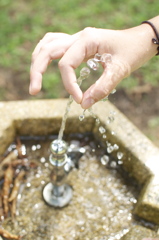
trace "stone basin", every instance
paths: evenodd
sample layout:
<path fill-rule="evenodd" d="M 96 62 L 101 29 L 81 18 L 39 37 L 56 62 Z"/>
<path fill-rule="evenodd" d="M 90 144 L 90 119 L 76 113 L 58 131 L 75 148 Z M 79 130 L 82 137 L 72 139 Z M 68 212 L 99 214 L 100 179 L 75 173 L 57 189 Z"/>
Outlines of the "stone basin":
<path fill-rule="evenodd" d="M 114 105 L 108 101 L 106 102 L 100 102 L 94 106 L 94 112 L 100 121 L 100 125 L 106 129 L 107 142 L 118 145 L 119 147 L 118 151 L 114 151 L 111 153 L 114 158 L 120 157 L 116 155 L 122 152 L 122 168 L 128 173 L 130 177 L 134 178 L 142 188 L 136 204 L 133 213 L 143 219 L 159 225 L 159 174 L 159 149 L 128 120 Z M 11 144 L 16 136 L 41 136 L 58 134 L 61 125 L 61 121 L 67 104 L 68 99 L 61 99 L 57 100 L 44 100 L 24 101 L 0 102 L 0 110 L 1 114 L 0 121 L 0 154 L 2 155 L 10 144 Z M 74 133 L 78 132 L 79 133 L 91 132 L 103 145 L 107 149 L 106 142 L 102 135 L 99 131 L 99 127 L 96 123 L 95 118 L 89 115 L 86 115 L 85 120 L 80 122 L 78 119 L 82 111 L 80 106 L 74 103 L 73 103 L 66 123 L 65 134 Z M 135 239 L 137 240 L 146 237 L 156 237 L 157 233 L 144 227 L 139 226 L 135 226 L 120 239 L 126 240 Z M 99 237 L 98 239 L 104 239 Z"/>

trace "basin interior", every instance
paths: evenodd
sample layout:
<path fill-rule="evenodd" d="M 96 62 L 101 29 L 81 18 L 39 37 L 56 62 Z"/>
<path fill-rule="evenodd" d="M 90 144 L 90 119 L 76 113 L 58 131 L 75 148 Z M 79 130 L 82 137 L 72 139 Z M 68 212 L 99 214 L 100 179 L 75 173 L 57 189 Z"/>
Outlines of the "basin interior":
<path fill-rule="evenodd" d="M 119 239 L 130 230 L 133 225 L 141 225 L 156 230 L 156 225 L 138 218 L 133 214 L 133 210 L 140 192 L 141 186 L 137 183 L 135 179 L 129 177 L 122 167 L 122 161 L 110 155 L 95 136 L 91 133 L 80 134 L 76 133 L 67 135 L 64 139 L 69 145 L 73 144 L 77 144 L 87 149 L 85 154 L 77 160 L 74 156 L 75 167 L 69 175 L 67 181 L 73 187 L 73 197 L 69 205 L 61 209 L 50 207 L 44 201 L 42 195 L 42 191 L 44 187 L 50 180 L 51 167 L 49 162 L 50 146 L 51 141 L 57 138 L 56 134 L 51 136 L 26 137 L 20 136 L 21 143 L 26 149 L 27 162 L 33 162 L 36 166 L 28 168 L 26 178 L 21 186 L 17 201 L 16 218 L 8 217 L 2 222 L 2 226 L 7 230 L 15 234 L 23 236 L 25 240 L 35 239 L 39 240 L 44 239 L 57 240 L 72 239 L 87 240 L 102 240 L 106 239 L 115 240 Z M 13 142 L 9 147 L 7 151 L 14 151 L 16 144 Z"/>

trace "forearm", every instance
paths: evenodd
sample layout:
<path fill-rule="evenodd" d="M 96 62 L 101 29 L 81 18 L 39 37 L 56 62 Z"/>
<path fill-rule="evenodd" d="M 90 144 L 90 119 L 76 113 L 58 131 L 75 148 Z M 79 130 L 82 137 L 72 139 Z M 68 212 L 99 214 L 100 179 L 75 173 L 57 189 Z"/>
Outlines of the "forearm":
<path fill-rule="evenodd" d="M 149 24 L 145 23 L 142 24 L 132 29 L 127 30 L 130 31 L 134 30 L 134 35 L 137 40 L 136 43 L 138 44 L 138 48 L 135 43 L 134 45 L 130 46 L 132 54 L 130 52 L 130 56 L 134 56 L 132 51 L 136 51 L 136 55 L 137 57 L 134 61 L 132 57 L 132 71 L 136 70 L 138 68 L 148 61 L 157 54 L 158 50 L 157 51 L 158 45 L 153 43 L 152 40 L 154 37 L 156 40 L 156 35 L 153 29 Z M 149 20 L 148 21 L 152 23 L 155 27 L 158 32 L 159 32 L 159 16 L 156 17 Z"/>

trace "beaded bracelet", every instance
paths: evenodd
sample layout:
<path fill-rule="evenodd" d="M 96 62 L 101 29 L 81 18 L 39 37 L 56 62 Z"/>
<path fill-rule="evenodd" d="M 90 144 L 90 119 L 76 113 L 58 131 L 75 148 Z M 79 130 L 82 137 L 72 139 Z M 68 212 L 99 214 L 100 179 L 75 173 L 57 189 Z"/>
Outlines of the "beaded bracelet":
<path fill-rule="evenodd" d="M 158 45 L 157 50 L 158 51 L 156 55 L 159 55 L 159 34 L 155 26 L 149 21 L 143 21 L 142 24 L 145 23 L 150 25 L 154 31 L 154 32 L 156 36 L 156 38 L 152 38 L 152 41 L 153 43 Z"/>

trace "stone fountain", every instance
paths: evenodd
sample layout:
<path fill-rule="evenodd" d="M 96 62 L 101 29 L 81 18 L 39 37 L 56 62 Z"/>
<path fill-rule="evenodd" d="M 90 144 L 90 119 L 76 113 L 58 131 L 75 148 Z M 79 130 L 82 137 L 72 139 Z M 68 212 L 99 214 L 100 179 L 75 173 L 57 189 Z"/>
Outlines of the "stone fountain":
<path fill-rule="evenodd" d="M 159 224 L 159 179 L 158 175 L 159 171 L 159 149 L 144 135 L 113 105 L 108 101 L 106 102 L 100 102 L 94 106 L 94 111 L 100 122 L 106 130 L 107 140 L 112 145 L 116 144 L 118 147 L 118 151 L 112 151 L 111 156 L 122 160 L 122 166 L 124 170 L 131 178 L 136 180 L 138 184 L 143 187 L 134 208 L 133 213 L 145 221 L 152 222 L 157 225 Z M 58 100 L 38 100 L 32 101 L 0 102 L 0 110 L 1 114 L 0 121 L 0 154 L 2 155 L 13 141 L 16 136 L 42 136 L 58 134 L 60 128 L 61 122 L 67 103 L 67 99 L 60 99 Z M 79 133 L 91 132 L 101 143 L 106 148 L 105 142 L 106 142 L 99 130 L 99 126 L 96 124 L 95 119 L 89 115 L 85 117 L 85 121 L 80 122 L 78 119 L 81 111 L 81 107 L 73 102 L 69 116 L 66 123 L 65 134 L 74 133 L 78 132 Z M 134 226 L 122 236 L 118 239 L 126 240 L 148 238 L 157 236 L 157 231 L 154 231 L 148 228 L 136 225 Z M 111 121 L 110 113 L 115 113 L 115 120 Z M 93 239 L 115 239 L 113 238 L 100 238 L 100 236 Z M 89 239 L 89 237 L 79 238 L 77 239 Z M 49 239 L 59 239 L 54 236 Z M 84 184 L 82 187 L 85 188 Z"/>

